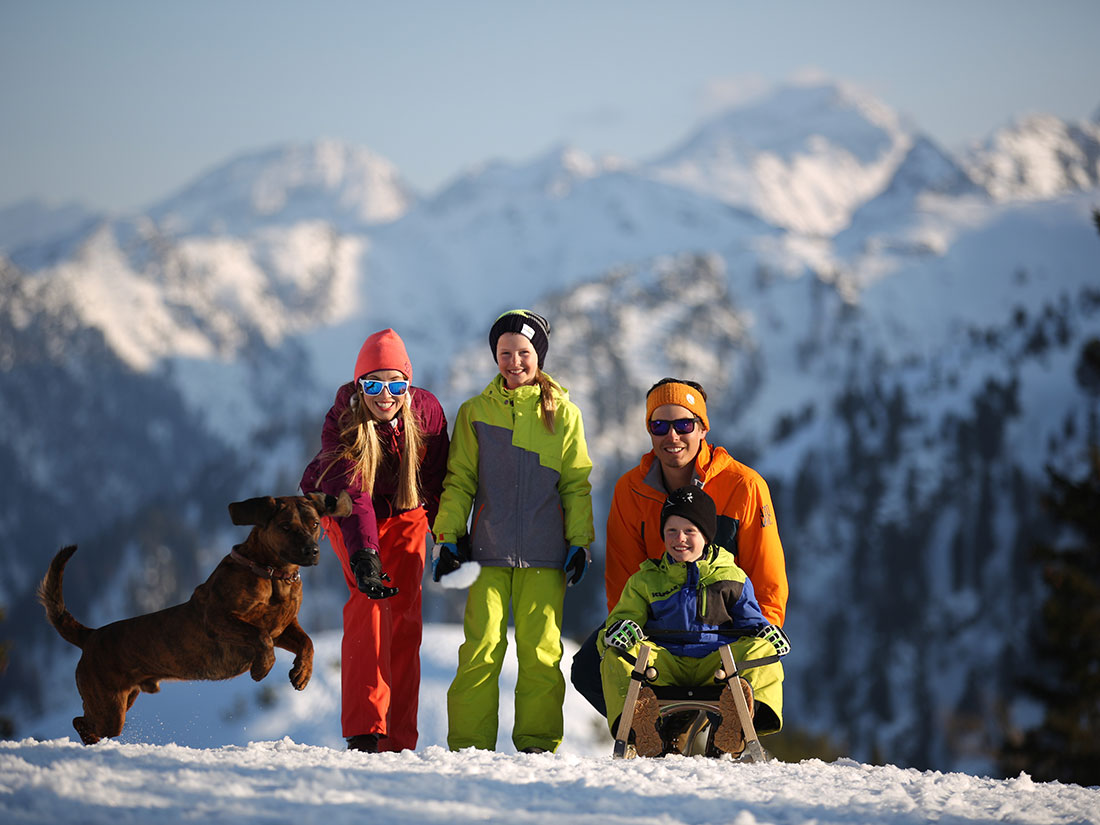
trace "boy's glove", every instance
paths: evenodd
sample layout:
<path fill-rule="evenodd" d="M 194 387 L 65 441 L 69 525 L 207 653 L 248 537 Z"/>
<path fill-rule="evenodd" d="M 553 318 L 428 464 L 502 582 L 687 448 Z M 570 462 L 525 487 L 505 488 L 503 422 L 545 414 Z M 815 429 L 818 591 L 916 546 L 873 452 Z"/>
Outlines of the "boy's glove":
<path fill-rule="evenodd" d="M 757 632 L 756 636 L 771 642 L 775 649 L 778 656 L 782 657 L 787 655 L 791 651 L 791 646 L 789 640 L 784 632 L 780 627 L 772 625 L 768 625 Z"/>
<path fill-rule="evenodd" d="M 567 586 L 577 585 L 583 578 L 590 560 L 590 554 L 587 548 L 574 545 L 569 548 L 563 567 L 566 573 Z"/>
<path fill-rule="evenodd" d="M 458 570 L 461 565 L 468 560 L 459 550 L 455 542 L 443 542 L 435 545 L 433 549 L 432 568 L 432 578 L 434 582 L 440 582 L 442 577 Z"/>
<path fill-rule="evenodd" d="M 625 651 L 646 638 L 641 628 L 638 624 L 628 618 L 617 621 L 607 629 L 604 635 L 604 641 L 606 645 Z"/>
<path fill-rule="evenodd" d="M 389 576 L 382 572 L 381 564 L 378 552 L 371 550 L 358 550 L 349 560 L 350 564 L 358 589 L 372 599 L 382 599 L 392 597 L 399 592 L 398 588 L 383 583 L 390 581 Z"/>

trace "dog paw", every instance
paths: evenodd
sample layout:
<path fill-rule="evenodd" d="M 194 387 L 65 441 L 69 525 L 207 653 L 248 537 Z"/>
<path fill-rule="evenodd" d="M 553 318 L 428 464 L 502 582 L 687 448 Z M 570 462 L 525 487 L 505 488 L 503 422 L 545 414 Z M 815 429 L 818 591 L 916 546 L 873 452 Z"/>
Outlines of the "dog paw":
<path fill-rule="evenodd" d="M 268 651 L 263 655 L 258 657 L 254 660 L 250 669 L 251 678 L 255 681 L 260 681 L 265 678 L 272 668 L 275 662 L 275 657 L 272 651 Z"/>
<path fill-rule="evenodd" d="M 301 666 L 294 666 L 290 672 L 290 681 L 293 687 L 297 690 L 303 690 L 310 681 L 312 673 L 312 666 L 305 667 Z"/>
<path fill-rule="evenodd" d="M 100 741 L 101 737 L 94 732 L 88 724 L 84 717 L 77 717 L 72 720 L 73 726 L 76 731 L 85 745 L 93 745 Z"/>

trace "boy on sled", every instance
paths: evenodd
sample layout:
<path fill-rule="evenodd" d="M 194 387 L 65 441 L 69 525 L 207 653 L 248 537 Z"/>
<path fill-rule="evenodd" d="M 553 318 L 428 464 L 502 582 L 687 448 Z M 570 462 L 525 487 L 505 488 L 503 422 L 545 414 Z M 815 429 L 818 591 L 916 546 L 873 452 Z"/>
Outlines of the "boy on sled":
<path fill-rule="evenodd" d="M 782 666 L 778 659 L 790 650 L 785 635 L 765 619 L 754 595 L 751 582 L 730 553 L 712 542 L 717 529 L 715 503 L 700 487 L 682 487 L 671 493 L 662 508 L 660 524 L 666 552 L 659 560 L 647 560 L 628 580 L 597 641 L 601 659 L 601 678 L 612 735 L 618 731 L 620 712 L 632 714 L 630 732 L 637 756 L 658 756 L 682 751 L 689 720 L 682 713 L 661 717 L 661 703 L 653 687 L 669 686 L 691 687 L 716 685 L 716 673 L 723 674 L 722 648 L 729 645 L 733 660 L 748 665 L 731 688 L 742 690 L 751 727 L 760 733 L 775 733 L 782 728 Z M 722 690 L 714 708 L 706 749 L 707 756 L 739 755 L 747 742 L 732 690 Z M 636 692 L 636 704 L 625 707 L 632 679 L 648 665 L 651 676 Z M 643 641 L 650 652 L 647 662 L 635 669 L 635 660 Z"/>

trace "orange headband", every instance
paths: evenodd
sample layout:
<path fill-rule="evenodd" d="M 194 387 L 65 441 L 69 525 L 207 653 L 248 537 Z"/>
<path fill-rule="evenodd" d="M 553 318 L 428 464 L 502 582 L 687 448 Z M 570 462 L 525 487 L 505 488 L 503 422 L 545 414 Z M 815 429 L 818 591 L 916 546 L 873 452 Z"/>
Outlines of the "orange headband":
<path fill-rule="evenodd" d="M 646 422 L 648 423 L 656 409 L 664 405 L 672 404 L 681 406 L 689 410 L 701 420 L 704 429 L 710 430 L 705 401 L 701 392 L 688 385 L 680 383 L 666 383 L 655 388 L 647 397 Z"/>

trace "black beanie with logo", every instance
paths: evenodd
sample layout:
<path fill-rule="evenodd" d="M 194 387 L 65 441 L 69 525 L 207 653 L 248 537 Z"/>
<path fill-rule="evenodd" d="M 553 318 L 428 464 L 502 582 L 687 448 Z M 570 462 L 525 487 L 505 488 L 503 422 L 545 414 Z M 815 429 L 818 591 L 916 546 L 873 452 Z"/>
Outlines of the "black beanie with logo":
<path fill-rule="evenodd" d="M 684 486 L 670 493 L 661 509 L 660 528 L 663 537 L 666 520 L 671 516 L 679 516 L 693 523 L 703 535 L 708 546 L 713 542 L 717 529 L 717 521 L 716 508 L 713 500 L 702 488 L 694 486 Z"/>
<path fill-rule="evenodd" d="M 548 320 L 539 314 L 523 309 L 509 310 L 497 318 L 491 328 L 488 341 L 495 361 L 496 359 L 497 342 L 504 333 L 517 333 L 526 337 L 531 341 L 537 355 L 539 368 L 543 369 L 548 349 L 550 326 Z"/>

